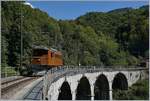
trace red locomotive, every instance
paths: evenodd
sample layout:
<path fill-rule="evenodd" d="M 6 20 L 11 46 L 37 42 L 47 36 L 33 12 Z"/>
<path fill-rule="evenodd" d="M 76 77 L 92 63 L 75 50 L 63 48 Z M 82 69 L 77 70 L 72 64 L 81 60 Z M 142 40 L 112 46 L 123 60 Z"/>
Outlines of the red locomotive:
<path fill-rule="evenodd" d="M 33 48 L 33 53 L 31 63 L 28 67 L 27 69 L 28 73 L 27 75 L 30 74 L 38 74 L 38 73 L 46 70 L 46 71 L 52 68 L 58 67 L 63 65 L 62 54 L 61 52 L 56 50 L 57 49 L 51 49 L 53 48 L 49 49 L 45 47 L 35 46 Z"/>
<path fill-rule="evenodd" d="M 39 74 L 40 73 L 42 72 L 42 74 L 40 74 L 41 75 L 43 75 L 43 72 L 44 73 L 48 70 L 52 68 L 54 68 L 59 67 L 63 65 L 62 53 L 61 52 L 51 48 L 51 49 L 45 47 L 39 46 L 34 46 L 33 48 L 32 57 L 31 64 L 29 65 L 25 65 L 25 67 L 22 67 L 22 71 L 21 69 L 20 72 L 21 74 L 26 76 L 27 74 L 27 76 L 30 75 L 39 75 Z"/>
<path fill-rule="evenodd" d="M 56 67 L 61 66 L 63 65 L 62 56 L 61 52 L 51 48 L 52 49 L 45 48 L 47 47 L 41 47 L 37 46 L 35 47 L 34 47 L 33 51 L 33 55 L 32 59 L 31 64 L 36 65 L 40 65 L 47 66 L 47 68 L 52 68 Z"/>

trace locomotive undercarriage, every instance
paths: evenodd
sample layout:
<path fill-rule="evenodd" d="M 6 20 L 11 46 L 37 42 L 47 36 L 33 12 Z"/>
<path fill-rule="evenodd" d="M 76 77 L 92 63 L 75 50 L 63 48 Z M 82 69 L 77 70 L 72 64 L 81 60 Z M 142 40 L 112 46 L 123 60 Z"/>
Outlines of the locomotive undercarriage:
<path fill-rule="evenodd" d="M 21 72 L 21 75 L 28 76 L 43 76 L 46 72 L 52 68 L 53 68 L 53 67 L 46 65 L 41 65 L 32 64 L 28 65 L 24 67 L 23 68 Z"/>

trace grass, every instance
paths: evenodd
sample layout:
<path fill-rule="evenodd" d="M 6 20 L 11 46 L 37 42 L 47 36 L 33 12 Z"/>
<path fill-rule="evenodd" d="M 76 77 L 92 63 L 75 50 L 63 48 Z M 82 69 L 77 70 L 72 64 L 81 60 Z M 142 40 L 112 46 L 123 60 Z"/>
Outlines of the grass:
<path fill-rule="evenodd" d="M 18 74 L 19 74 L 15 69 L 15 67 L 11 67 L 7 66 L 4 67 L 3 65 L 1 68 L 1 76 L 3 77 L 7 76 L 5 77 L 14 76 Z"/>
<path fill-rule="evenodd" d="M 113 99 L 118 100 L 148 100 L 149 98 L 149 81 L 147 80 L 138 80 L 140 81 L 136 81 L 138 82 L 134 84 L 130 87 L 129 88 L 129 89 L 125 91 L 117 90 L 113 92 Z"/>

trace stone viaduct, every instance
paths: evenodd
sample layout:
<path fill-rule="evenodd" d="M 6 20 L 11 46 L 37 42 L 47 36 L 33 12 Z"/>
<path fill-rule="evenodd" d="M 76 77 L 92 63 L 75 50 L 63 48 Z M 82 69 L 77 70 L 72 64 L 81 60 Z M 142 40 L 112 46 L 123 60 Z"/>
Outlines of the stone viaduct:
<path fill-rule="evenodd" d="M 42 99 L 55 100 L 110 100 L 114 99 L 112 97 L 113 91 L 117 89 L 122 90 L 126 90 L 133 84 L 137 82 L 137 80 L 142 79 L 143 75 L 142 77 L 143 72 L 147 69 L 141 68 L 99 68 L 93 67 L 87 68 L 89 67 L 83 68 L 78 68 L 64 67 L 60 69 L 53 69 L 47 73 L 44 78 L 43 96 L 44 98 Z"/>

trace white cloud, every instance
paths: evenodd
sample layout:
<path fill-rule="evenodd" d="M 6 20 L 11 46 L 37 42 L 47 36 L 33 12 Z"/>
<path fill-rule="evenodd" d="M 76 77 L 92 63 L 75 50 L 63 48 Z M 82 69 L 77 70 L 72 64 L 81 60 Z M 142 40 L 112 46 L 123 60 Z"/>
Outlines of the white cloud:
<path fill-rule="evenodd" d="M 34 7 L 31 3 L 27 2 L 23 3 L 26 5 L 28 5 L 32 8 L 34 8 Z"/>

